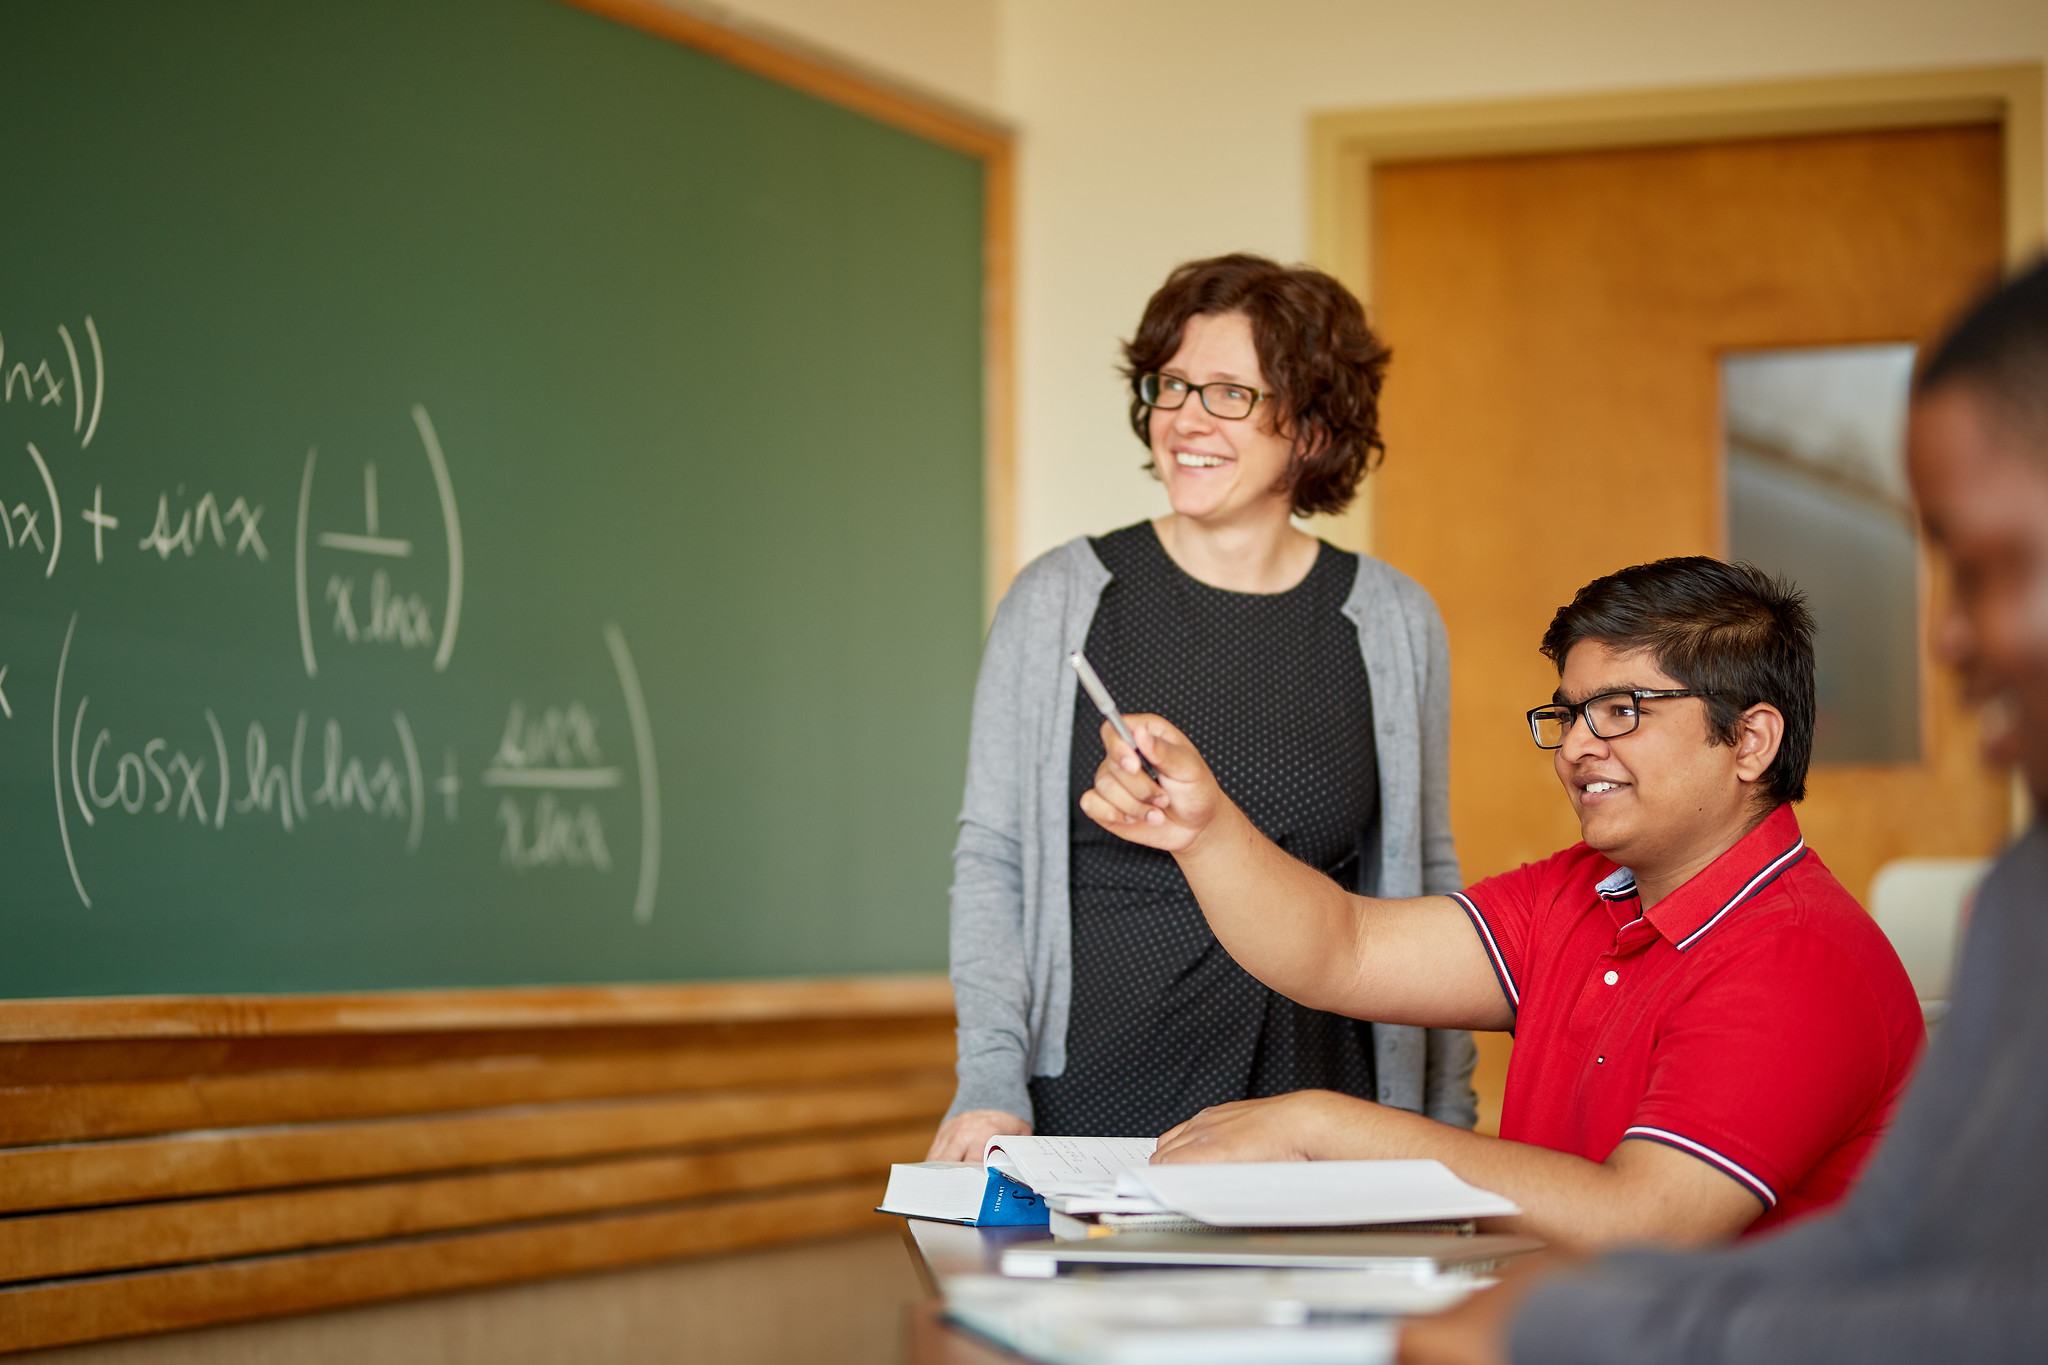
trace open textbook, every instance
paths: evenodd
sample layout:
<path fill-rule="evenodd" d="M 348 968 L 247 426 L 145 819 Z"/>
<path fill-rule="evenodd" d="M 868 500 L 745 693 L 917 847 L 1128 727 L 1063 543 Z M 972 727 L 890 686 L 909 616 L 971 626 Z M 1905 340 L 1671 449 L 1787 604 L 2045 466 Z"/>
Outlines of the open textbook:
<path fill-rule="evenodd" d="M 999 1136 L 989 1139 L 984 1152 L 984 1165 L 1009 1173 L 1030 1188 L 1048 1197 L 1116 1197 L 1119 1177 L 1128 1172 L 1145 1170 L 1157 1145 L 1153 1138 L 1033 1136 Z"/>
<path fill-rule="evenodd" d="M 1518 1214 L 1521 1209 L 1505 1197 L 1471 1186 L 1434 1159 L 1149 1165 L 1120 1173 L 1116 1188 L 1122 1195 L 1150 1200 L 1163 1208 L 1213 1226 L 1231 1228 L 1353 1226 L 1469 1219 Z"/>
<path fill-rule="evenodd" d="M 1403 1160 L 1149 1165 L 1154 1139 L 1004 1135 L 988 1140 L 981 1163 L 923 1163 L 894 1166 L 881 1211 L 983 1225 L 1047 1223 L 1051 1212 L 1067 1215 L 1185 1219 L 1190 1229 L 1351 1228 L 1392 1225 L 1443 1224 L 1519 1213 L 1514 1202 L 1468 1184 L 1435 1160 Z"/>
<path fill-rule="evenodd" d="M 1143 1167 L 1156 1145 L 1152 1139 L 1006 1136 L 989 1139 L 981 1162 L 929 1162 L 894 1164 L 880 1212 L 986 1226 L 1042 1225 L 1048 1221 L 1047 1200 L 1064 1197 L 1092 1197 L 1111 1206 L 1155 1210 L 1159 1207 L 1148 1199 L 1116 1196 L 1116 1178 L 1129 1167 Z"/>

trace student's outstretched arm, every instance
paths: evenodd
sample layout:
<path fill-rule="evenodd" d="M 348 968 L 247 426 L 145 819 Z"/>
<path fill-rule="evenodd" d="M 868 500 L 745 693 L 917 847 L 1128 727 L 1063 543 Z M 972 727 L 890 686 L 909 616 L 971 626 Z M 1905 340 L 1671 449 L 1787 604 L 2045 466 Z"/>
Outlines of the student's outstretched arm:
<path fill-rule="evenodd" d="M 1629 1243 L 1698 1244 L 1730 1239 L 1766 1212 L 1763 1200 L 1712 1165 L 1676 1148 L 1639 1138 L 1621 1142 L 1604 1162 L 1521 1142 L 1476 1134 L 1410 1112 L 1329 1091 L 1311 1090 L 1214 1106 L 1161 1135 L 1154 1163 L 1301 1160 L 1435 1159 L 1467 1182 L 1510 1198 L 1524 1210 L 1519 1217 L 1489 1220 L 1489 1230 L 1529 1233 L 1559 1247 L 1585 1251 Z"/>
<path fill-rule="evenodd" d="M 1271 843 L 1223 793 L 1201 756 L 1181 732 L 1156 715 L 1125 716 L 1141 749 L 1161 775 L 1156 784 L 1107 722 L 1101 727 L 1107 755 L 1080 807 L 1097 824 L 1129 841 L 1169 852 L 1176 858 L 1218 939 L 1237 962 L 1260 981 L 1305 1006 L 1385 1023 L 1497 1030 L 1512 1026 L 1512 1014 L 1470 920 L 1446 895 L 1387 901 L 1354 895 Z"/>

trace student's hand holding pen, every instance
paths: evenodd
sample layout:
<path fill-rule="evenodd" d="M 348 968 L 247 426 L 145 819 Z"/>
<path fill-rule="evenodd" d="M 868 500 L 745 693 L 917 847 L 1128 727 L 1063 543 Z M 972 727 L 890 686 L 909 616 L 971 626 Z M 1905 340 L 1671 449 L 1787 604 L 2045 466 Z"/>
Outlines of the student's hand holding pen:
<path fill-rule="evenodd" d="M 1138 748 L 1125 743 L 1108 720 L 1100 728 L 1107 755 L 1097 769 L 1095 785 L 1081 795 L 1080 808 L 1096 823 L 1127 841 L 1177 854 L 1188 852 L 1220 825 L 1249 824 L 1218 785 L 1207 764 L 1184 734 L 1170 723 L 1155 715 L 1136 714 L 1123 717 Z M 1139 751 L 1159 775 L 1157 782 L 1146 774 Z"/>

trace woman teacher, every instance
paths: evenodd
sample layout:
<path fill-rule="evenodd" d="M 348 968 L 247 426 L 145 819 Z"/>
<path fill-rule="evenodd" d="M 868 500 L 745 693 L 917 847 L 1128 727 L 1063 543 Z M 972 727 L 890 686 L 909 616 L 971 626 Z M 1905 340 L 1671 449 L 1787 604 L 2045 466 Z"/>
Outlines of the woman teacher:
<path fill-rule="evenodd" d="M 977 1160 L 992 1134 L 1155 1135 L 1210 1105 L 1306 1088 L 1334 1089 L 1469 1127 L 1474 1120 L 1469 1033 L 1379 1025 L 1302 1008 L 1255 981 L 1220 948 L 1172 857 L 1125 843 L 1074 814 L 1102 756 L 1098 717 L 1065 661 L 1082 649 L 1121 708 L 1180 717 L 1230 795 L 1275 842 L 1346 885 L 1406 897 L 1461 887 L 1448 817 L 1448 660 L 1442 621 L 1427 593 L 1400 572 L 1302 533 L 1291 518 L 1343 510 L 1383 450 L 1376 405 L 1388 354 L 1353 296 L 1325 273 L 1234 254 L 1180 266 L 1151 299 L 1126 353 L 1131 422 L 1172 505 L 1168 516 L 1058 547 L 1023 569 L 996 612 L 978 679 L 951 905 L 951 971 L 959 1023 L 957 1096 L 931 1147 L 930 1159 Z"/>

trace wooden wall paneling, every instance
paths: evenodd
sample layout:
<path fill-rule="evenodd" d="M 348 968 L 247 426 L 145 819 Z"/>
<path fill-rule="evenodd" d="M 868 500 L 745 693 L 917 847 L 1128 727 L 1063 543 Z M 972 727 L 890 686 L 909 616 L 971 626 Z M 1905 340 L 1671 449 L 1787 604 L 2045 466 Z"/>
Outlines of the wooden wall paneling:
<path fill-rule="evenodd" d="M 396 1240 L 356 1248 L 203 1264 L 171 1270 L 81 1278 L 0 1289 L 0 1351 L 13 1351 L 430 1293 L 888 1227 L 888 1220 L 872 1211 L 878 1184 L 869 1178 L 755 1199 L 545 1223 L 482 1232 Z"/>
<path fill-rule="evenodd" d="M 0 1206 L 8 1211 L 98 1205 L 635 1151 L 909 1120 L 941 1115 L 953 1096 L 951 1072 L 923 1072 L 893 1080 L 529 1107 L 443 1116 L 203 1131 L 161 1137 L 0 1149 Z"/>
<path fill-rule="evenodd" d="M 810 1043 L 821 1044 L 857 1034 L 864 1037 L 947 1031 L 951 1005 L 886 1017 L 746 1019 L 723 1022 L 530 1025 L 520 1027 L 354 1031 L 343 1026 L 324 1032 L 204 1037 L 89 1037 L 0 1042 L 0 1084 L 27 1085 L 46 1079 L 68 1084 L 267 1071 L 350 1069 L 455 1063 L 470 1059 L 544 1058 Z M 0 1002 L 0 1028 L 9 1002 Z"/>
<path fill-rule="evenodd" d="M 887 982 L 797 982 L 702 988 L 580 989 L 282 1000 L 152 1001 L 0 1002 L 0 1156 L 0 1314 L 0 1350 L 17 1350 L 872 1229 L 888 1164 L 919 1158 L 953 1091 L 950 994 L 942 978 Z"/>
<path fill-rule="evenodd" d="M 16 1282 L 362 1242 L 870 1176 L 877 1200 L 890 1163 L 922 1159 L 936 1115 L 916 1122 L 817 1138 L 700 1151 L 248 1195 L 151 1203 L 0 1219 L 0 1282 Z"/>
<path fill-rule="evenodd" d="M 102 1039 L 356 1038 L 392 1034 L 452 1035 L 468 1031 L 546 1030 L 558 1036 L 576 1030 L 641 1026 L 670 1027 L 697 1024 L 727 1027 L 809 1020 L 833 1021 L 951 1016 L 951 987 L 943 975 L 915 975 L 616 986 L 572 986 L 260 996 L 160 996 L 20 999 L 0 1001 L 0 1042 L 48 1042 Z"/>
<path fill-rule="evenodd" d="M 226 1059 L 135 1056 L 150 1049 L 130 1044 L 115 1048 L 149 1079 L 0 1085 L 0 1144 L 11 1145 L 154 1134 L 180 1130 L 370 1117 L 507 1105 L 724 1088 L 744 1084 L 792 1084 L 950 1065 L 953 1053 L 950 1019 L 882 1027 L 865 1021 L 807 1030 L 795 1038 L 698 1041 L 679 1047 L 625 1046 L 560 1055 L 517 1049 L 516 1039 L 494 1036 L 498 1052 L 400 1066 L 340 1065 L 324 1048 L 270 1055 L 264 1069 L 225 1069 Z M 65 1059 L 97 1065 L 107 1059 L 81 1056 Z"/>

